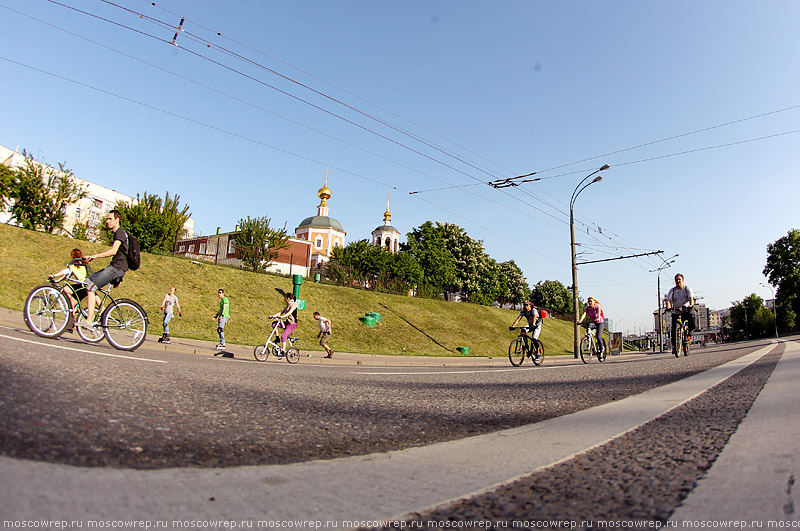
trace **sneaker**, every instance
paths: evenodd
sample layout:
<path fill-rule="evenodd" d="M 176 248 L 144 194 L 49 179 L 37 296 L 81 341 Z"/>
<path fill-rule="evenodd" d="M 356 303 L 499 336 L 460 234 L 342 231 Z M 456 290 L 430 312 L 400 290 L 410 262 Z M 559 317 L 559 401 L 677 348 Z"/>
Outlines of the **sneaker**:
<path fill-rule="evenodd" d="M 88 321 L 87 319 L 83 318 L 76 323 L 76 325 L 82 328 L 90 330 L 95 328 L 97 324 Z"/>
<path fill-rule="evenodd" d="M 215 349 L 220 350 L 224 350 L 226 349 L 226 345 L 224 344 L 217 344 L 215 347 Z"/>
<path fill-rule="evenodd" d="M 327 355 L 323 357 L 326 358 L 330 358 L 328 359 L 332 358 L 333 354 L 333 351 L 331 351 L 331 352 L 327 354 Z"/>

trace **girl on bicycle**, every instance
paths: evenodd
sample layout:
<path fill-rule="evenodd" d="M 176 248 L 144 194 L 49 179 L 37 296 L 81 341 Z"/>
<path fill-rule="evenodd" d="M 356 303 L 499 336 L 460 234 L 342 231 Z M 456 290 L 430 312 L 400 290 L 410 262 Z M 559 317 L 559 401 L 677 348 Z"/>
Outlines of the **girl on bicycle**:
<path fill-rule="evenodd" d="M 588 315 L 589 319 L 588 326 L 594 325 L 597 330 L 597 337 L 601 353 L 604 349 L 603 345 L 602 336 L 604 328 L 605 318 L 603 310 L 598 300 L 592 297 L 588 297 L 588 306 L 584 310 L 578 322 L 580 325 Z"/>
<path fill-rule="evenodd" d="M 74 248 L 71 252 L 70 261 L 65 268 L 56 273 L 49 275 L 49 280 L 54 281 L 58 281 L 67 278 L 71 281 L 78 281 L 82 282 L 87 278 L 90 273 L 90 269 L 86 260 L 83 256 L 82 251 L 78 248 Z M 77 322 L 79 316 L 74 313 L 78 310 L 77 301 L 86 297 L 86 291 L 85 284 L 77 282 L 68 282 L 67 287 L 64 291 L 68 298 L 73 312 L 73 322 Z M 68 332 L 72 332 L 73 328 L 68 328 Z"/>
<path fill-rule="evenodd" d="M 286 305 L 281 313 L 269 317 L 272 318 L 286 320 L 284 332 L 281 336 L 281 344 L 282 352 L 286 353 L 287 347 L 287 342 L 290 335 L 297 327 L 297 305 L 292 294 L 286 293 L 284 296 L 286 303 Z M 272 327 L 277 326 L 277 322 L 274 322 Z"/>

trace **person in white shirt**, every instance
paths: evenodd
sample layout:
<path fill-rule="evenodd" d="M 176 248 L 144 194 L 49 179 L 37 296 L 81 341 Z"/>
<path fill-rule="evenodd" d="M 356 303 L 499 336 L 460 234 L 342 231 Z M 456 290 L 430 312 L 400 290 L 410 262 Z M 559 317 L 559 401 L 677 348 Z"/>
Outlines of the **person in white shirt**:
<path fill-rule="evenodd" d="M 695 320 L 693 308 L 696 301 L 692 288 L 685 284 L 684 276 L 680 273 L 675 276 L 675 287 L 670 289 L 665 299 L 667 309 L 674 309 L 679 312 L 673 312 L 672 317 L 671 335 L 673 354 L 677 353 L 678 346 L 676 342 L 677 321 L 679 316 L 688 321 L 690 335 L 695 328 Z"/>
<path fill-rule="evenodd" d="M 320 331 L 318 335 L 320 339 L 319 344 L 324 348 L 327 354 L 324 358 L 332 358 L 334 352 L 327 344 L 332 332 L 330 320 L 320 315 L 319 312 L 314 312 L 313 315 L 315 319 L 319 321 Z"/>

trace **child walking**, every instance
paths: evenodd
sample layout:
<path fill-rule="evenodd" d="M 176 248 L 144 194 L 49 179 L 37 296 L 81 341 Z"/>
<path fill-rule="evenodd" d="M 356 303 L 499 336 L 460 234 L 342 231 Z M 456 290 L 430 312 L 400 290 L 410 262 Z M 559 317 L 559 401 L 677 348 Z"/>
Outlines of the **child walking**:
<path fill-rule="evenodd" d="M 318 335 L 320 339 L 319 343 L 325 350 L 327 354 L 326 354 L 325 358 L 332 358 L 334 352 L 328 345 L 328 341 L 332 333 L 331 322 L 328 318 L 321 316 L 319 312 L 314 312 L 313 316 L 319 323 L 320 331 Z"/>

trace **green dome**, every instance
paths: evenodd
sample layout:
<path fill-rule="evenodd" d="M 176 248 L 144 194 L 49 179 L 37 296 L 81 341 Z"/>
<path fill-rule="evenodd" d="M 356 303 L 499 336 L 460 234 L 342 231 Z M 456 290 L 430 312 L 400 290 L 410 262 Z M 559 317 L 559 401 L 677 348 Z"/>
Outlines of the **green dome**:
<path fill-rule="evenodd" d="M 309 227 L 320 228 L 332 228 L 340 231 L 345 232 L 339 221 L 328 216 L 311 216 L 303 220 L 297 228 L 296 231 L 301 228 Z"/>
<path fill-rule="evenodd" d="M 390 225 L 381 225 L 376 228 L 373 232 L 379 231 L 394 232 L 398 233 L 399 235 L 399 230 L 398 230 L 394 227 Z"/>

